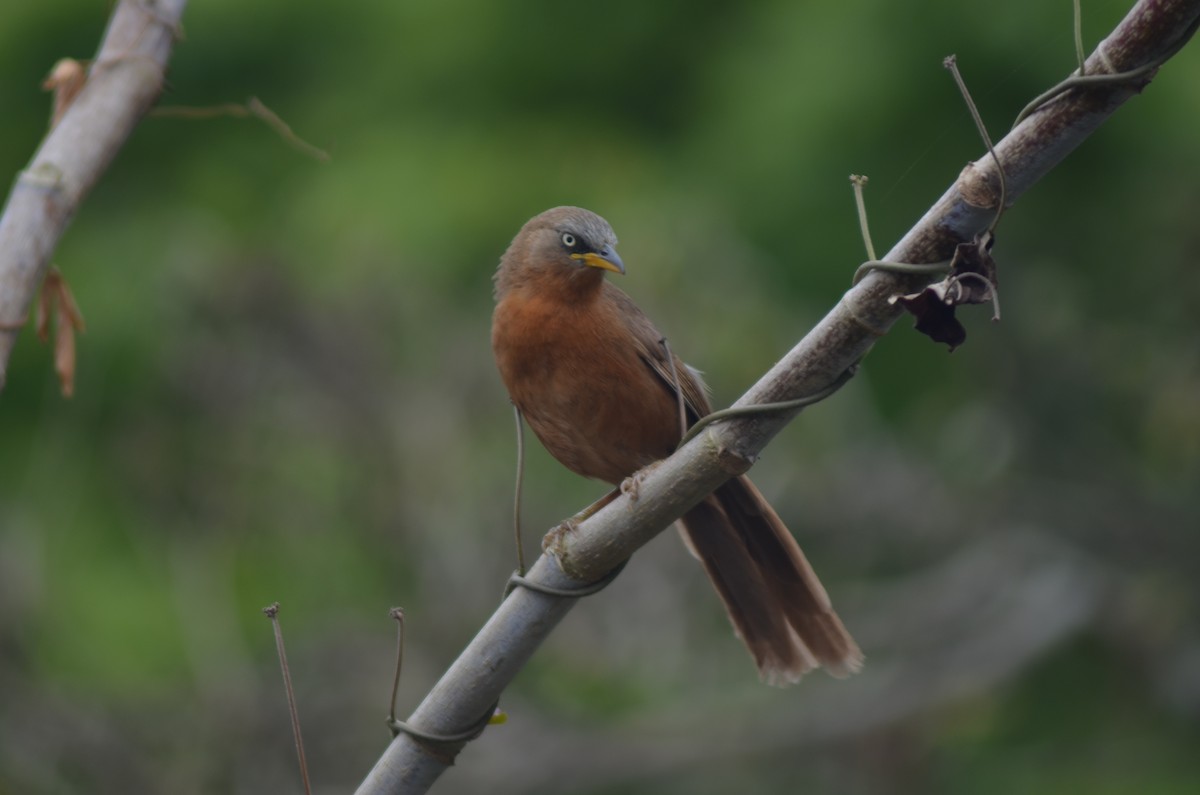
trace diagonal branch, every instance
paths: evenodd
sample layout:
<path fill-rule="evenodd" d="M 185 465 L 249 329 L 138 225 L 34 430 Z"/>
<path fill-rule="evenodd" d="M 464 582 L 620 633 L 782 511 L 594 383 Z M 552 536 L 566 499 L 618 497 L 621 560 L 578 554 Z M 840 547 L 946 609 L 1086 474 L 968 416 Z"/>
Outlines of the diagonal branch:
<path fill-rule="evenodd" d="M 728 478 L 749 468 L 756 455 L 798 412 L 717 423 L 645 474 L 636 501 L 624 495 L 578 526 L 577 531 L 550 537 L 547 551 L 531 569 L 530 578 L 566 588 L 599 579 Z M 449 735 L 476 724 L 574 602 L 518 588 L 507 598 L 411 716 L 409 723 L 433 734 Z M 859 361 L 903 312 L 888 299 L 924 286 L 920 277 L 873 271 L 845 294 L 824 319 L 735 404 L 742 405 L 782 401 L 819 392 Z M 1007 178 L 1007 202 L 1011 204 L 1080 144 L 1122 104 L 1141 90 L 1155 74 L 1153 69 L 1134 82 L 1072 88 L 1027 117 L 995 147 Z M 995 162 L 989 157 L 968 165 L 955 183 L 883 259 L 900 262 L 933 262 L 949 259 L 957 244 L 971 240 L 991 223 L 1000 196 Z M 1169 56 L 1191 37 L 1200 21 L 1200 0 L 1140 0 L 1085 63 L 1088 75 L 1128 71 Z M 425 792 L 460 752 L 463 743 L 421 744 L 402 733 L 389 746 L 359 788 L 360 795 Z"/>
<path fill-rule="evenodd" d="M 186 0 L 121 0 L 111 17 L 107 31 L 83 88 L 43 141 L 28 167 L 18 175 L 0 220 L 0 390 L 4 385 L 8 359 L 59 241 L 82 202 L 162 89 L 166 64 L 178 33 Z"/>

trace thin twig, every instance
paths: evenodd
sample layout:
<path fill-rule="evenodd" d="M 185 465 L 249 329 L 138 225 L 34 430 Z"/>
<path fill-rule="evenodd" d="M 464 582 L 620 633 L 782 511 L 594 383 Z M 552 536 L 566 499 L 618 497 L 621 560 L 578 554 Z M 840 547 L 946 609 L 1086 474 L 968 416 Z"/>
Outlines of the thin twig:
<path fill-rule="evenodd" d="M 1007 197 L 1006 180 L 1004 168 L 995 150 L 990 136 L 957 66 L 955 55 L 950 55 L 943 62 L 945 67 L 949 69 L 971 114 L 981 138 L 985 144 L 995 163 L 1000 183 L 1000 196 L 996 213 L 987 231 L 993 233 L 1005 210 Z"/>
<path fill-rule="evenodd" d="M 809 406 L 824 400 L 836 392 L 850 380 L 857 373 L 857 367 L 853 365 L 845 370 L 832 384 L 812 394 L 791 400 L 731 407 L 713 412 L 697 420 L 680 441 L 678 447 L 682 447 L 694 438 L 706 427 L 715 422 L 736 418 L 793 411 Z"/>
<path fill-rule="evenodd" d="M 178 106 L 160 106 L 151 111 L 149 115 L 160 118 L 169 118 L 203 120 L 224 117 L 244 118 L 251 117 L 258 118 L 269 126 L 282 138 L 299 151 L 322 162 L 328 161 L 331 157 L 328 152 L 313 145 L 299 137 L 283 119 L 256 97 L 250 97 L 246 103 L 231 103 L 202 107 Z"/>
<path fill-rule="evenodd" d="M 850 180 L 853 187 L 860 229 L 869 262 L 877 259 L 871 236 L 869 231 L 864 196 L 864 189 L 869 179 L 862 175 L 851 175 Z"/>
<path fill-rule="evenodd" d="M 279 602 L 275 602 L 264 608 L 262 612 L 268 617 L 272 624 L 286 692 L 287 700 L 303 784 L 306 795 L 311 795 L 311 787 L 303 744 L 297 707 L 280 625 L 277 617 L 280 607 Z"/>
<path fill-rule="evenodd" d="M 395 607 L 389 611 L 389 615 L 397 622 L 397 646 L 396 650 L 394 676 L 391 693 L 388 721 L 389 725 L 396 723 L 396 707 L 401 676 L 402 664 L 404 651 L 405 619 L 403 608 Z"/>
<path fill-rule="evenodd" d="M 947 259 L 938 262 L 930 263 L 908 263 L 874 260 L 869 260 L 859 265 L 852 278 L 852 286 L 857 285 L 871 270 L 877 270 L 900 274 L 930 276 L 948 272 L 951 266 L 951 260 Z"/>
<path fill-rule="evenodd" d="M 523 417 L 520 409 L 514 402 L 513 406 L 516 425 L 517 453 L 516 472 L 513 507 L 513 524 L 517 558 L 517 573 L 522 576 L 526 573 L 526 566 L 523 548 L 521 525 L 521 509 L 525 458 L 524 429 Z"/>
<path fill-rule="evenodd" d="M 1081 4 L 1080 0 L 1073 0 L 1074 36 L 1076 55 L 1078 66 L 1078 72 L 1081 77 L 1085 74 L 1085 54 L 1082 36 L 1082 21 Z"/>

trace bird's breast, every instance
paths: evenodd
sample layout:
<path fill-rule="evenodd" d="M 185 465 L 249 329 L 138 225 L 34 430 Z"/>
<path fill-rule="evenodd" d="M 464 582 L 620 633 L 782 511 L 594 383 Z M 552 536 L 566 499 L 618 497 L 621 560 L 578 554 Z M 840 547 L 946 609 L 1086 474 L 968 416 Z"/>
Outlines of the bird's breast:
<path fill-rule="evenodd" d="M 630 330 L 602 303 L 593 301 L 570 307 L 538 296 L 509 295 L 500 301 L 493 317 L 492 344 L 498 369 L 511 397 L 548 451 L 565 466 L 581 475 L 617 483 L 640 468 L 671 453 L 680 435 L 675 402 L 669 390 L 641 358 L 640 349 Z"/>

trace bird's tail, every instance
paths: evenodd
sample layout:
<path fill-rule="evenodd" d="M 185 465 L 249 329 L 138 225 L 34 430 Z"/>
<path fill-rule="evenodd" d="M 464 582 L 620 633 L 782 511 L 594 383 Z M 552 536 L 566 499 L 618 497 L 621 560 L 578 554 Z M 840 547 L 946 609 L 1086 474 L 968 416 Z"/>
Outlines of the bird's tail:
<path fill-rule="evenodd" d="M 737 633 L 755 659 L 762 679 L 769 684 L 784 685 L 798 681 L 804 673 L 819 665 L 838 678 L 859 670 L 864 657 L 833 609 L 826 592 L 788 529 L 745 475 L 728 481 L 681 519 L 685 541 L 702 563 L 721 598 Z"/>

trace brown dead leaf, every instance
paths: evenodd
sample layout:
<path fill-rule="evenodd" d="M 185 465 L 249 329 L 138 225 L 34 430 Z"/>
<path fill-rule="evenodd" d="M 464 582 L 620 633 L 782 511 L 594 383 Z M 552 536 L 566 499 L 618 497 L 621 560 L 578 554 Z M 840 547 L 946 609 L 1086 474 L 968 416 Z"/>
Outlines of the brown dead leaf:
<path fill-rule="evenodd" d="M 48 342 L 52 325 L 54 333 L 54 355 L 56 372 L 59 378 L 62 395 L 68 398 L 73 395 L 76 363 L 75 332 L 85 332 L 85 323 L 65 277 L 55 266 L 51 266 L 43 282 L 36 313 L 36 333 L 43 342 Z"/>
<path fill-rule="evenodd" d="M 955 315 L 955 307 L 964 304 L 992 303 L 994 308 L 993 321 L 999 320 L 997 266 L 990 252 L 994 242 L 992 232 L 984 232 L 972 241 L 959 244 L 952 259 L 950 272 L 944 280 L 927 286 L 917 293 L 892 298 L 916 317 L 915 328 L 936 342 L 947 344 L 952 351 L 966 340 L 966 331 Z"/>
<path fill-rule="evenodd" d="M 51 129 L 56 126 L 84 86 L 87 79 L 86 68 L 82 62 L 69 58 L 63 58 L 57 62 L 42 84 L 43 90 L 53 91 L 53 111 L 50 125 Z"/>

